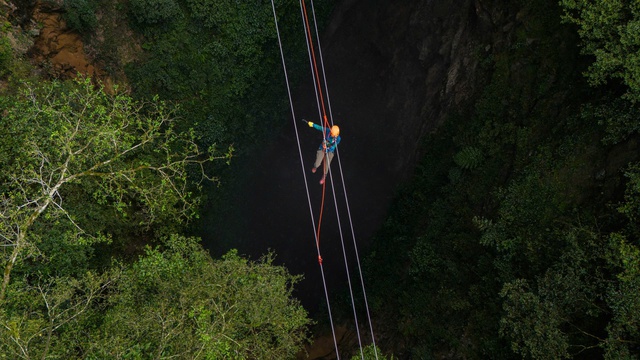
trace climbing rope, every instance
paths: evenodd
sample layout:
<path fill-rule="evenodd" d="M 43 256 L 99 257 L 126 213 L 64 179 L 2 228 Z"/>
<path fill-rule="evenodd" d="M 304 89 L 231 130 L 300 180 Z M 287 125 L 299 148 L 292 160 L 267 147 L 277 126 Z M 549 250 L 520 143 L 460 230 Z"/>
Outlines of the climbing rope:
<path fill-rule="evenodd" d="M 322 128 L 328 128 L 329 124 L 326 113 L 323 94 L 315 54 L 309 21 L 307 14 L 305 0 L 300 0 L 300 7 L 303 24 L 309 59 L 316 98 L 317 106 L 322 123 Z M 326 180 L 322 185 L 322 190 L 321 203 L 318 218 L 318 226 L 316 232 L 316 237 L 317 245 L 319 247 L 320 233 L 324 211 L 324 204 L 326 189 Z M 327 169 L 328 155 L 325 151 L 323 162 L 322 174 L 326 174 L 331 169 Z M 323 136 L 323 142 L 326 135 L 325 130 L 322 130 Z M 322 261 L 320 257 L 317 260 Z"/>
<path fill-rule="evenodd" d="M 323 59 L 313 1 L 310 0 L 318 49 L 323 82 L 321 81 L 312 36 L 305 0 L 300 0 L 301 15 L 303 20 L 305 36 L 316 97 L 318 111 L 324 128 L 329 129 L 333 123 L 333 119 Z M 329 314 L 335 349 L 337 358 L 340 359 L 335 333 L 322 261 L 320 249 L 320 237 L 326 190 L 326 181 L 323 181 L 320 211 L 318 217 L 317 227 L 314 219 L 306 174 L 302 165 L 303 174 L 309 207 L 312 220 L 318 257 Z M 338 164 L 341 181 L 344 192 L 348 216 L 363 294 L 374 350 L 375 358 L 378 359 L 377 350 L 364 283 L 362 272 L 348 200 L 342 167 L 337 145 L 335 151 L 338 158 Z M 364 360 L 364 356 L 354 297 L 345 244 L 335 188 L 332 185 L 332 191 L 343 254 L 354 316 L 361 357 Z M 274 0 L 271 0 L 280 51 L 291 109 L 301 163 L 304 165 L 289 83 L 277 19 Z M 328 172 L 329 178 L 333 185 L 333 179 L 331 170 L 327 168 L 328 164 L 328 153 L 325 152 L 323 162 L 323 175 Z M 325 107 L 324 93 L 322 83 L 326 92 L 327 106 Z M 325 130 L 323 130 L 323 141 L 326 136 Z M 329 112 L 329 118 L 327 114 L 327 108 Z"/>
<path fill-rule="evenodd" d="M 338 208 L 337 195 L 336 197 L 335 186 L 332 186 L 332 192 L 337 219 L 338 229 L 339 230 L 341 246 L 347 279 L 354 319 L 357 338 L 362 359 L 364 358 L 360 328 L 355 304 L 355 300 L 349 267 L 349 263 L 345 247 L 342 226 L 340 219 L 340 212 Z M 333 122 L 328 86 L 320 42 L 313 0 L 311 0 L 311 6 L 313 17 L 319 57 L 324 83 L 324 87 L 326 92 L 327 106 L 331 119 L 331 125 Z M 314 58 L 313 61 L 317 82 L 320 83 L 319 74 L 317 67 L 317 63 L 315 60 L 315 52 L 310 51 Z M 325 126 L 327 128 L 331 127 L 327 121 L 326 112 L 324 106 L 324 101 L 321 97 L 322 109 L 324 114 Z M 304 7 L 304 0 L 301 0 L 305 14 L 306 30 L 310 32 L 308 17 L 306 15 L 306 7 Z M 329 177 L 333 185 L 333 177 L 329 168 Z M 328 155 L 326 155 L 324 163 L 328 164 Z M 310 33 L 309 32 L 308 36 L 309 40 L 308 42 L 312 44 Z M 323 196 L 322 200 L 324 204 L 324 187 L 323 183 Z M 317 89 L 321 90 L 319 84 Z M 313 46 L 310 47 L 313 51 Z M 338 146 L 336 146 L 336 151 Z"/>
<path fill-rule="evenodd" d="M 353 224 L 350 211 L 342 167 L 338 147 L 336 147 L 336 155 L 345 196 L 345 200 L 351 232 L 360 279 L 369 327 L 374 348 L 374 353 L 377 360 L 377 351 L 371 319 L 362 272 L 355 236 Z M 355 304 L 355 300 L 348 263 L 339 211 L 337 204 L 337 198 L 334 186 L 332 190 L 340 236 L 349 289 L 359 345 L 360 345 L 361 357 L 364 358 L 362 350 L 362 344 Z M 316 35 L 317 39 L 319 59 L 322 71 L 326 92 L 327 108 L 329 112 L 329 116 L 332 124 L 334 123 L 333 116 L 323 60 L 322 49 L 320 45 L 319 35 L 313 0 L 311 0 L 311 5 Z M 318 77 L 317 63 L 315 60 L 315 52 L 309 51 L 313 59 L 314 69 L 316 75 L 314 79 L 317 83 L 321 83 Z M 324 107 L 324 101 L 322 98 L 322 91 L 320 90 L 320 100 L 325 121 L 325 126 L 330 127 L 326 120 L 326 111 Z M 310 40 L 310 34 L 308 18 L 305 13 L 307 36 Z M 333 179 L 331 170 L 329 170 L 330 179 L 333 185 Z M 302 8 L 306 10 L 304 6 L 304 1 L 302 1 Z M 323 192 L 323 202 L 324 200 L 324 190 Z M 320 89 L 320 85 L 316 86 Z"/>
<path fill-rule="evenodd" d="M 314 83 L 317 90 L 315 94 L 321 98 L 319 102 L 321 111 L 320 115 L 323 120 L 323 127 L 328 128 L 329 124 L 326 113 L 323 92 L 321 88 L 321 84 L 316 59 L 310 27 L 309 20 L 307 14 L 306 5 L 304 0 L 300 0 L 301 6 L 301 11 L 303 16 L 303 20 L 305 24 L 305 31 L 309 55 L 311 60 L 310 64 L 312 65 L 312 72 L 314 76 Z M 324 76 L 324 68 L 323 70 L 323 78 Z M 314 15 L 314 22 L 315 20 L 315 13 Z M 326 80 L 325 83 L 326 86 Z"/>
<path fill-rule="evenodd" d="M 274 0 L 271 0 L 272 7 L 280 52 L 287 91 L 296 137 L 298 149 L 308 203 L 314 232 L 314 236 L 316 236 L 316 229 L 315 220 L 313 216 L 313 210 L 310 197 L 309 188 L 304 167 L 304 163 L 302 153 L 297 126 L 295 113 L 291 93 L 286 65 L 279 29 L 275 7 Z M 339 359 L 339 354 L 335 331 L 326 282 L 320 249 L 318 237 L 316 237 L 316 246 L 318 259 L 327 306 L 334 345 L 336 353 Z"/>
<path fill-rule="evenodd" d="M 376 359 L 378 359 L 377 348 L 375 338 L 365 287 L 360 259 L 357 246 L 353 223 L 351 215 L 343 171 L 340 159 L 338 146 L 336 146 L 336 155 L 345 202 L 352 238 L 354 251 L 360 279 L 360 281 L 371 338 L 374 346 L 374 354 Z M 320 56 L 320 63 L 327 92 L 326 97 L 330 120 L 332 126 L 334 124 L 331 104 L 326 77 L 326 73 L 323 60 L 322 49 L 320 45 L 319 32 L 317 28 L 317 22 L 315 14 L 314 2 L 311 0 L 311 4 L 315 29 L 318 46 L 318 52 Z M 360 336 L 357 318 L 355 311 L 354 297 L 351 286 L 351 280 L 347 264 L 346 252 L 344 246 L 343 233 L 338 215 L 338 223 L 341 237 L 341 241 L 349 285 L 349 287 L 356 326 L 359 344 L 360 344 L 361 357 L 364 358 Z M 333 191 L 334 203 L 336 207 L 336 213 L 338 214 L 337 202 L 336 200 L 335 187 L 332 187 Z M 330 174 L 331 182 L 333 183 L 331 172 Z"/>

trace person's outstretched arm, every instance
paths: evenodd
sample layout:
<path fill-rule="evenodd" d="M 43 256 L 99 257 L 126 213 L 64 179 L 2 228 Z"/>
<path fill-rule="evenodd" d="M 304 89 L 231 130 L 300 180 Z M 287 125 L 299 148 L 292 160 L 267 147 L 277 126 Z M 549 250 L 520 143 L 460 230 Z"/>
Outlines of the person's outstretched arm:
<path fill-rule="evenodd" d="M 312 127 L 317 130 L 325 132 L 327 131 L 327 129 L 321 126 L 310 121 L 308 123 L 309 127 Z"/>

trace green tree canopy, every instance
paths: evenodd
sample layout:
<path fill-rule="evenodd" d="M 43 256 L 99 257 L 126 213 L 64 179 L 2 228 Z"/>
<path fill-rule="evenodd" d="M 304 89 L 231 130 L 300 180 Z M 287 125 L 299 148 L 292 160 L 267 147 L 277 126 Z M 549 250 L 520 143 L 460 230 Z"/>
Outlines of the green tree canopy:
<path fill-rule="evenodd" d="M 5 136 L 0 145 L 0 221 L 0 240 L 4 249 L 2 256 L 4 276 L 0 293 L 0 302 L 4 297 L 13 266 L 28 254 L 36 251 L 42 235 L 31 230 L 43 222 L 74 229 L 78 233 L 85 233 L 84 224 L 78 221 L 84 205 L 95 203 L 114 207 L 121 215 L 136 214 L 136 221 L 142 224 L 152 224 L 170 219 L 183 220 L 194 216 L 198 197 L 195 192 L 198 180 L 213 179 L 204 173 L 203 164 L 214 159 L 212 154 L 199 148 L 193 131 L 180 132 L 174 131 L 174 109 L 159 101 L 139 102 L 119 91 L 112 95 L 92 85 L 89 79 L 82 79 L 75 82 L 44 82 L 38 85 L 25 84 L 16 96 L 3 97 L 0 103 L 0 129 Z M 75 187 L 89 189 L 88 198 L 76 199 L 72 204 L 65 201 Z M 200 177 L 194 185 L 190 182 L 190 170 L 194 166 Z"/>
<path fill-rule="evenodd" d="M 293 286 L 299 278 L 288 274 L 285 268 L 272 265 L 273 256 L 268 255 L 256 264 L 241 258 L 233 251 L 224 256 L 222 260 L 213 261 L 195 240 L 174 236 L 167 241 L 165 248 L 149 248 L 144 256 L 123 274 L 116 293 L 110 300 L 113 305 L 106 315 L 99 348 L 109 350 L 96 353 L 99 358 L 123 358 L 139 356 L 146 358 L 174 355 L 189 358 L 224 359 L 282 359 L 293 358 L 306 338 L 305 330 L 309 322 L 305 311 L 297 301 L 290 298 Z"/>
<path fill-rule="evenodd" d="M 6 136 L 0 142 L 0 231 L 4 275 L 0 297 L 0 354 L 15 358 L 141 358 L 175 357 L 244 359 L 255 358 L 293 358 L 306 339 L 307 313 L 291 295 L 293 287 L 299 278 L 272 264 L 273 256 L 269 255 L 257 262 L 251 262 L 231 252 L 221 260 L 214 261 L 195 239 L 175 235 L 161 241 L 162 245 L 148 249 L 135 261 L 130 263 L 122 253 L 114 262 L 103 254 L 95 256 L 119 234 L 112 224 L 133 223 L 137 226 L 163 228 L 165 232 L 177 229 L 176 224 L 197 216 L 198 192 L 202 180 L 216 180 L 205 171 L 205 165 L 215 159 L 229 157 L 230 153 L 217 156 L 200 148 L 194 130 L 178 131 L 176 124 L 177 109 L 156 99 L 137 101 L 117 89 L 113 95 L 93 85 L 89 78 L 70 82 L 43 82 L 37 85 L 25 83 L 16 94 L 0 98 L 1 129 Z M 113 217 L 126 218 L 126 222 L 114 222 Z"/>
<path fill-rule="evenodd" d="M 583 41 L 582 53 L 595 56 L 595 60 L 585 75 L 593 85 L 603 84 L 612 79 L 619 80 L 629 88 L 625 97 L 635 102 L 640 100 L 640 3 L 634 0 L 561 0 L 560 4 L 566 9 L 564 19 L 578 25 L 578 32 Z"/>
<path fill-rule="evenodd" d="M 0 353 L 12 358 L 117 359 L 149 359 L 172 358 L 205 359 L 293 359 L 306 340 L 307 314 L 298 301 L 291 298 L 292 287 L 300 277 L 290 275 L 285 268 L 272 265 L 273 256 L 269 254 L 257 262 L 247 261 L 231 251 L 220 260 L 213 260 L 194 238 L 171 236 L 158 247 L 150 248 L 132 264 L 117 264 L 102 272 L 88 271 L 78 276 L 44 276 L 31 272 L 11 283 L 7 298 L 0 313 Z"/>

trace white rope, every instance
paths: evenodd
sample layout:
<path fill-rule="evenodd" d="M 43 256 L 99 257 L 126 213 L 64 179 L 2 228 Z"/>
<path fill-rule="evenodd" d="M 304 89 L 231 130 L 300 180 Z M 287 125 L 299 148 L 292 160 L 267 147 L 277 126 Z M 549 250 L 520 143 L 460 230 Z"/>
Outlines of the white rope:
<path fill-rule="evenodd" d="M 304 167 L 304 163 L 302 153 L 294 108 L 291 93 L 284 54 L 283 51 L 274 2 L 274 0 L 271 0 L 272 7 L 280 52 L 287 90 L 296 137 L 298 149 L 308 203 L 312 223 L 318 258 L 320 260 L 321 256 L 318 239 L 316 233 L 316 227 L 315 220 L 313 216 L 313 210 L 310 197 L 308 184 Z M 339 359 L 337 342 L 328 293 L 324 271 L 322 263 L 319 261 L 319 263 L 328 311 L 332 333 L 336 354 Z"/>
<path fill-rule="evenodd" d="M 303 10 L 303 6 L 302 2 L 305 0 L 300 0 L 300 8 L 303 25 L 307 47 L 309 59 L 310 68 L 313 82 L 314 86 L 313 86 L 315 94 L 319 118 L 324 127 L 323 116 L 321 108 L 320 98 L 320 94 L 318 92 L 318 84 L 314 75 L 316 71 L 315 70 L 313 64 L 313 57 L 311 47 L 309 40 L 310 35 L 307 30 L 305 15 Z M 324 138 L 324 131 L 323 136 Z"/>
<path fill-rule="evenodd" d="M 363 294 L 367 318 L 368 319 L 372 342 L 374 346 L 374 350 L 375 358 L 378 359 L 377 348 L 368 303 L 362 271 L 351 214 L 348 199 L 342 166 L 341 165 L 338 146 L 336 146 L 336 156 L 342 184 L 350 227 L 353 243 Z M 311 4 L 318 47 L 320 62 L 326 91 L 327 105 L 331 125 L 334 124 L 326 74 L 317 26 L 314 4 L 313 0 L 311 0 Z M 349 289 L 351 294 L 352 302 L 356 324 L 358 331 L 358 339 L 360 343 L 360 335 L 357 323 L 357 317 L 355 314 L 355 306 L 353 303 L 353 294 L 351 288 L 351 282 L 348 270 L 346 255 L 345 255 L 345 265 L 347 268 L 347 274 L 349 281 Z M 338 217 L 338 222 L 343 250 L 343 254 L 345 253 L 339 216 Z M 338 214 L 337 204 L 334 186 L 332 186 L 335 206 L 337 216 Z M 333 179 L 329 168 L 329 174 L 332 185 L 333 185 Z M 364 359 L 364 355 L 362 352 L 362 345 L 360 344 L 361 357 Z"/>
<path fill-rule="evenodd" d="M 354 296 L 348 259 L 345 246 L 344 235 L 340 218 L 340 211 L 338 207 L 334 183 L 330 166 L 328 166 L 328 173 L 330 181 L 332 185 L 332 194 L 334 202 L 342 252 L 344 261 L 348 287 L 353 314 L 356 332 L 361 358 L 364 360 L 364 356 L 360 331 Z M 324 85 L 324 93 L 327 98 L 327 107 L 329 111 L 329 117 L 331 120 L 331 125 L 333 125 L 333 121 L 331 112 L 331 108 L 329 98 L 329 93 L 325 69 L 323 63 L 323 59 L 316 19 L 313 1 L 311 1 L 313 19 L 319 58 L 321 66 Z M 336 145 L 336 156 L 338 156 L 338 145 Z M 325 158 L 325 166 L 327 163 L 328 158 Z M 323 136 L 325 136 L 323 130 Z"/>

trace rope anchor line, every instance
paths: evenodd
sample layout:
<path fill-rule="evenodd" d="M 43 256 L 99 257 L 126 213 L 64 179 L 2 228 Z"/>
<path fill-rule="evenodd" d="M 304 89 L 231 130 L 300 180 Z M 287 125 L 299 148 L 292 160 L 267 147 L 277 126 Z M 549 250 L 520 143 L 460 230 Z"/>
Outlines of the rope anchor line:
<path fill-rule="evenodd" d="M 320 268 L 330 322 L 337 359 L 340 359 L 326 281 L 323 266 L 323 260 L 320 250 L 320 234 L 325 197 L 326 181 L 322 185 L 322 192 L 321 203 L 317 226 L 315 221 L 304 164 L 295 114 L 279 28 L 274 0 L 271 0 L 274 19 L 282 63 L 298 149 L 309 208 L 315 238 L 318 262 Z M 321 81 L 312 38 L 310 23 L 306 7 L 305 0 L 300 0 L 301 15 L 303 23 L 309 59 L 319 115 L 325 128 L 330 128 L 329 118 L 333 122 L 326 75 L 319 38 L 313 0 L 310 0 L 321 68 L 323 81 Z M 335 148 L 347 211 L 360 278 L 365 306 L 374 350 L 375 358 L 378 359 L 377 349 L 369 309 L 353 226 L 338 148 Z M 345 265 L 359 345 L 361 357 L 364 360 L 364 356 L 353 293 L 343 234 L 334 185 L 332 191 L 342 247 Z M 333 185 L 333 177 L 330 169 L 326 169 L 327 161 L 323 159 L 323 170 L 328 170 L 329 177 Z M 324 97 L 325 91 L 327 103 L 326 108 Z M 327 108 L 329 112 L 327 117 Z"/>

